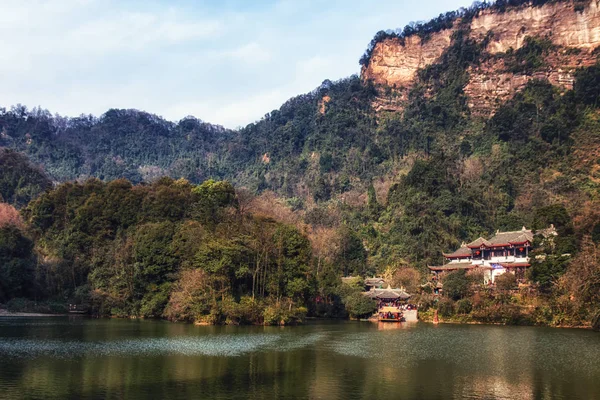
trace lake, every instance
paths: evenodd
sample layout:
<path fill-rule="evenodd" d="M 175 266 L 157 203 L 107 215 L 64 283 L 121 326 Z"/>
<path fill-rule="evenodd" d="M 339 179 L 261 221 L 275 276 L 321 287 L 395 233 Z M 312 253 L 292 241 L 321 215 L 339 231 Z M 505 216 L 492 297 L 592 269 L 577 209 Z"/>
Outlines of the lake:
<path fill-rule="evenodd" d="M 0 318 L 0 398 L 5 399 L 106 399 L 182 399 L 203 398 L 226 399 L 511 399 L 600 399 L 600 334 L 586 330 L 472 325 L 434 325 L 422 323 L 407 325 L 360 322 L 314 322 L 298 327 L 231 327 L 197 326 L 159 321 L 62 318 Z"/>

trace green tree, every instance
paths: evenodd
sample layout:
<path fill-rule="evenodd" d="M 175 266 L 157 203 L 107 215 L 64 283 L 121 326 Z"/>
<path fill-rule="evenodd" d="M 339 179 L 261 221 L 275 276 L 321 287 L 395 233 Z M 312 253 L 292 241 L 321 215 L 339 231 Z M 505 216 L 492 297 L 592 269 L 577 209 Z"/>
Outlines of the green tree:
<path fill-rule="evenodd" d="M 6 226 L 0 228 L 0 301 L 6 301 L 12 298 L 19 297 L 25 297 L 31 294 L 34 290 L 34 273 L 36 261 L 33 251 L 33 242 L 28 238 L 15 226 Z"/>
<path fill-rule="evenodd" d="M 346 310 L 352 318 L 362 318 L 371 316 L 377 309 L 377 305 L 375 301 L 369 298 L 360 292 L 354 291 L 343 299 Z"/>
<path fill-rule="evenodd" d="M 226 181 L 219 181 L 209 180 L 195 187 L 192 191 L 197 197 L 197 201 L 194 207 L 193 214 L 196 217 L 203 223 L 213 227 L 223 218 L 223 210 L 228 207 L 235 206 L 236 202 L 235 191 L 232 185 Z"/>
<path fill-rule="evenodd" d="M 443 286 L 444 294 L 451 299 L 456 301 L 466 297 L 469 293 L 470 284 L 469 279 L 466 274 L 466 270 L 459 270 L 454 272 L 449 273 L 443 280 Z"/>

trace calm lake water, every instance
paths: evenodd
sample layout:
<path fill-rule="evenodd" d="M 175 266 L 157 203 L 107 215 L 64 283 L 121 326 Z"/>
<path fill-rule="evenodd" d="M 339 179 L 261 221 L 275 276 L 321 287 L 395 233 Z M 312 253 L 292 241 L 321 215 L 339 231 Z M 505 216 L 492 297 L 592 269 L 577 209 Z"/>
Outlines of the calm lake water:
<path fill-rule="evenodd" d="M 0 398 L 5 399 L 80 399 L 174 399 L 178 398 L 251 399 L 510 399 L 600 399 L 600 334 L 591 331 L 521 327 L 443 325 L 437 326 L 422 323 L 411 325 L 379 325 L 365 322 L 313 323 L 298 327 L 200 327 L 156 321 L 102 320 L 66 318 L 0 318 Z"/>

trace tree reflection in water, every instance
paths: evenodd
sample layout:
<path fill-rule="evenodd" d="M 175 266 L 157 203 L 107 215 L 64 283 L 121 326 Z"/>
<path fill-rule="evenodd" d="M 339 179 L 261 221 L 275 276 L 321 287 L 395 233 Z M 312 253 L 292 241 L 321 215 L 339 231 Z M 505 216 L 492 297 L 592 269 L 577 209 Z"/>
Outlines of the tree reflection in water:
<path fill-rule="evenodd" d="M 351 322 L 311 324 L 297 327 L 199 327 L 155 321 L 40 319 L 2 319 L 0 323 L 0 391 L 3 399 L 32 398 L 126 398 L 130 399 L 197 398 L 231 399 L 311 398 L 317 399 L 376 398 L 431 399 L 460 398 L 485 399 L 496 398 L 521 400 L 555 398 L 587 399 L 600 391 L 600 351 L 597 334 L 589 331 L 520 327 L 411 324 L 401 323 L 365 323 Z"/>

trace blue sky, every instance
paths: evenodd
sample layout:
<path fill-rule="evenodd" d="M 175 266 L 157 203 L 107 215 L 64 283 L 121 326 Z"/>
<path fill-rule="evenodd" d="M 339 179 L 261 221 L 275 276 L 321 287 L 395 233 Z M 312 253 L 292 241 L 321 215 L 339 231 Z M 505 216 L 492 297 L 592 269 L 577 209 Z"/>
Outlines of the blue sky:
<path fill-rule="evenodd" d="M 441 0 L 406 1 L 402 0 L 341 0 L 177 1 L 155 0 L 0 0 L 0 106 L 8 107 L 20 103 L 29 107 L 40 106 L 61 115 L 101 114 L 110 108 L 134 108 L 155 113 L 175 122 L 190 114 L 206 121 L 234 128 L 257 120 L 293 96 L 311 91 L 325 79 L 336 80 L 359 72 L 358 60 L 373 36 L 378 30 L 402 27 L 411 21 L 426 20 L 443 12 L 470 5 L 471 1 Z"/>

